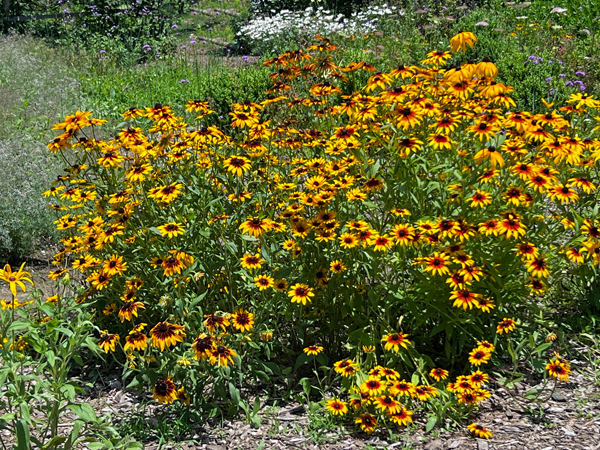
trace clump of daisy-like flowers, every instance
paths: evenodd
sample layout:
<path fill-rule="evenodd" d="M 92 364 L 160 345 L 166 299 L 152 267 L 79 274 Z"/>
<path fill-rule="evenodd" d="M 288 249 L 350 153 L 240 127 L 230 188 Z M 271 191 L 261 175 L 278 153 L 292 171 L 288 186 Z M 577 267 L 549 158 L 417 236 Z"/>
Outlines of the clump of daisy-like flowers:
<path fill-rule="evenodd" d="M 239 404 L 242 383 L 283 381 L 306 369 L 303 365 L 313 360 L 315 377 L 326 369 L 325 357 L 334 358 L 333 370 L 339 390 L 324 405 L 332 414 L 370 433 L 383 426 L 406 425 L 433 412 L 439 420 L 454 410 L 463 418 L 489 397 L 491 381 L 509 388 L 519 369 L 545 367 L 544 353 L 561 343 L 560 325 L 539 313 L 546 297 L 557 293 L 565 276 L 588 277 L 600 261 L 600 225 L 597 208 L 597 162 L 600 157 L 599 127 L 594 122 L 600 102 L 585 94 L 573 94 L 565 105 L 546 104 L 541 113 L 518 111 L 492 60 L 465 61 L 477 38 L 465 31 L 450 40 L 451 51 L 432 51 L 420 65 L 402 66 L 384 72 L 364 61 L 346 62 L 335 43 L 321 35 L 309 49 L 287 52 L 263 64 L 273 68 L 273 85 L 264 101 L 245 100 L 232 105 L 230 128 L 218 128 L 208 101 L 191 100 L 182 112 L 160 104 L 145 109 L 133 107 L 122 114 L 129 125 L 110 140 L 98 140 L 101 121 L 79 111 L 54 127 L 62 132 L 47 146 L 71 164 L 45 194 L 56 198 L 57 228 L 64 231 L 63 248 L 55 257 L 52 279 L 62 279 L 69 272 L 80 285 L 76 301 L 88 304 L 101 335 L 98 344 L 150 388 L 158 402 L 206 405 L 218 397 Z M 563 382 L 569 377 L 569 363 L 556 356 L 545 366 L 549 375 Z M 490 437 L 491 431 L 475 423 L 469 429 L 479 437 Z M 493 376 L 483 368 L 496 366 Z"/>

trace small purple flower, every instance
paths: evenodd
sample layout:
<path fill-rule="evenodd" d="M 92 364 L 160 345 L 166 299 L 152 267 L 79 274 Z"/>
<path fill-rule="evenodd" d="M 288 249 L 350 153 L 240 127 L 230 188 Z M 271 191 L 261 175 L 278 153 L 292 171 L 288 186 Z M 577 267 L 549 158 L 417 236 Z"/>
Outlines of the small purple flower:
<path fill-rule="evenodd" d="M 570 86 L 574 86 L 574 83 L 573 82 L 569 80 L 570 81 L 566 81 L 565 84 L 566 87 Z"/>
<path fill-rule="evenodd" d="M 179 48 L 184 49 L 188 47 L 185 45 L 181 45 L 181 47 Z"/>
<path fill-rule="evenodd" d="M 586 86 L 582 84 L 582 85 L 579 86 L 580 91 L 585 91 L 586 87 Z"/>
<path fill-rule="evenodd" d="M 196 41 L 194 40 L 190 40 L 190 45 L 196 44 Z"/>
<path fill-rule="evenodd" d="M 175 24 L 174 23 L 171 27 L 171 29 L 174 29 L 179 27 Z"/>
<path fill-rule="evenodd" d="M 554 89 L 550 89 L 549 93 L 550 95 L 554 95 L 555 94 L 555 90 Z"/>
<path fill-rule="evenodd" d="M 106 53 L 106 52 L 103 48 L 102 50 L 101 48 L 100 53 Z"/>
<path fill-rule="evenodd" d="M 563 65 L 563 62 L 561 61 L 557 62 L 560 64 L 558 65 Z"/>
<path fill-rule="evenodd" d="M 549 83 L 553 81 L 553 78 L 551 77 L 547 77 L 545 80 L 547 84 L 551 84 Z"/>
<path fill-rule="evenodd" d="M 586 75 L 585 72 L 581 71 L 577 71 L 576 73 L 575 71 L 575 75 L 580 76 L 584 76 Z"/>
<path fill-rule="evenodd" d="M 552 65 L 553 63 L 552 59 L 551 61 L 550 59 L 548 62 L 549 65 Z"/>
<path fill-rule="evenodd" d="M 244 62 L 248 62 L 249 59 L 248 56 L 244 55 L 242 58 Z"/>
<path fill-rule="evenodd" d="M 537 60 L 537 56 L 533 55 L 532 55 L 527 58 L 530 60 Z"/>
<path fill-rule="evenodd" d="M 189 83 L 189 80 L 185 79 L 181 79 L 179 82 L 180 84 L 183 83 Z"/>
<path fill-rule="evenodd" d="M 147 44 L 145 44 L 142 48 L 142 50 L 147 50 L 145 51 L 151 50 L 151 46 L 150 46 Z"/>
<path fill-rule="evenodd" d="M 564 78 L 566 75 L 563 73 L 559 74 L 560 79 L 561 78 Z"/>
<path fill-rule="evenodd" d="M 581 85 L 583 85 L 583 82 L 579 80 L 575 80 L 577 81 L 574 81 L 574 84 Z"/>

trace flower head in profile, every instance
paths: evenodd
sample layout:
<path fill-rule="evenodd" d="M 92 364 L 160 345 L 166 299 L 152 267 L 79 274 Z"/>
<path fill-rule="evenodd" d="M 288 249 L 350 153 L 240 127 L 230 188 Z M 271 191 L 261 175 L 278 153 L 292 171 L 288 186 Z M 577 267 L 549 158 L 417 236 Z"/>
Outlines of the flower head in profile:
<path fill-rule="evenodd" d="M 458 52 L 460 51 L 465 52 L 467 47 L 473 48 L 477 40 L 476 36 L 471 32 L 467 32 L 461 31 L 450 39 L 450 46 L 453 52 Z"/>
<path fill-rule="evenodd" d="M 492 437 L 492 432 L 487 429 L 481 425 L 473 423 L 467 426 L 468 430 L 472 432 L 475 436 L 479 438 L 488 439 Z"/>
<path fill-rule="evenodd" d="M 324 349 L 322 346 L 315 345 L 311 345 L 303 349 L 304 353 L 307 355 L 311 356 L 315 356 L 321 353 Z"/>

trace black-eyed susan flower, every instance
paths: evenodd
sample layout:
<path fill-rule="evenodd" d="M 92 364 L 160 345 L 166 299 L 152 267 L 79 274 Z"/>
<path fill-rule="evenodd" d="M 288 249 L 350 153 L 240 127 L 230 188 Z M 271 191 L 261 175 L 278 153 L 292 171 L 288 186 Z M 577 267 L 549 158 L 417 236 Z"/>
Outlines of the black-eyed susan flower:
<path fill-rule="evenodd" d="M 242 232 L 251 236 L 259 237 L 263 235 L 265 232 L 269 231 L 273 228 L 271 219 L 262 219 L 257 216 L 242 223 L 239 228 Z"/>
<path fill-rule="evenodd" d="M 421 264 L 425 265 L 425 271 L 433 274 L 434 275 L 445 275 L 449 274 L 449 260 L 447 256 L 441 253 L 435 252 L 432 256 L 428 257 L 424 257 L 419 260 Z"/>
<path fill-rule="evenodd" d="M 348 408 L 347 403 L 335 398 L 326 401 L 326 408 L 331 414 L 336 415 L 340 415 L 340 416 L 344 415 L 348 412 Z"/>
<path fill-rule="evenodd" d="M 234 350 L 223 345 L 218 345 L 208 350 L 209 352 L 209 360 L 210 364 L 219 366 L 219 367 L 223 366 L 227 367 L 230 362 L 233 366 L 233 357 L 237 357 L 237 354 Z"/>
<path fill-rule="evenodd" d="M 468 378 L 475 388 L 479 389 L 483 383 L 487 383 L 489 379 L 489 376 L 479 370 L 476 371 L 471 373 L 471 375 L 468 375 Z"/>
<path fill-rule="evenodd" d="M 229 326 L 230 322 L 228 317 L 215 314 L 204 315 L 205 319 L 203 323 L 207 328 L 211 334 L 215 332 L 215 329 L 220 328 L 225 331 L 227 326 Z"/>
<path fill-rule="evenodd" d="M 547 278 L 549 275 L 548 265 L 547 261 L 543 258 L 534 258 L 526 262 L 527 271 L 530 272 L 531 276 L 537 278 Z"/>
<path fill-rule="evenodd" d="M 117 334 L 109 334 L 105 329 L 102 333 L 100 338 L 98 342 L 98 346 L 104 350 L 106 354 L 110 351 L 114 352 L 116 344 L 120 340 L 120 336 Z"/>
<path fill-rule="evenodd" d="M 378 397 L 374 400 L 375 408 L 380 410 L 385 413 L 393 414 L 399 411 L 402 407 L 400 403 L 393 398 L 387 395 L 382 396 Z"/>
<path fill-rule="evenodd" d="M 388 391 L 390 395 L 395 396 L 413 396 L 416 387 L 413 383 L 403 380 L 400 381 L 393 381 L 389 387 L 388 385 Z"/>
<path fill-rule="evenodd" d="M 444 380 L 448 377 L 449 373 L 447 370 L 439 368 L 433 368 L 428 374 L 438 382 Z"/>
<path fill-rule="evenodd" d="M 254 325 L 254 314 L 244 310 L 238 308 L 231 317 L 231 323 L 233 327 L 242 332 L 250 331 Z"/>
<path fill-rule="evenodd" d="M 208 335 L 202 332 L 194 341 L 191 347 L 194 352 L 194 356 L 196 360 L 204 359 L 203 360 L 210 358 L 210 352 L 215 346 L 214 342 L 213 337 Z"/>
<path fill-rule="evenodd" d="M 303 349 L 304 353 L 307 355 L 311 356 L 315 356 L 321 353 L 324 349 L 322 346 L 315 345 L 311 345 Z"/>
<path fill-rule="evenodd" d="M 516 328 L 516 323 L 513 319 L 509 318 L 504 318 L 503 320 L 498 323 L 497 330 L 496 329 L 497 334 L 508 333 L 515 330 Z"/>
<path fill-rule="evenodd" d="M 467 198 L 466 201 L 469 202 L 471 207 L 480 207 L 482 208 L 492 203 L 492 195 L 488 192 L 477 189 L 475 194 L 471 197 Z"/>
<path fill-rule="evenodd" d="M 175 385 L 172 381 L 170 376 L 166 379 L 157 380 L 155 385 L 153 389 L 153 398 L 157 400 L 161 404 L 171 404 L 177 397 L 177 390 Z"/>
<path fill-rule="evenodd" d="M 126 338 L 126 342 L 123 349 L 127 352 L 129 350 L 135 350 L 144 351 L 147 346 L 147 337 L 142 331 L 146 324 L 142 323 L 137 326 L 132 330 Z"/>
<path fill-rule="evenodd" d="M 347 360 L 342 360 L 334 363 L 334 368 L 335 372 L 345 377 L 349 377 L 354 375 L 358 369 L 356 362 L 350 359 L 345 359 Z"/>
<path fill-rule="evenodd" d="M 289 285 L 287 281 L 282 279 L 278 279 L 280 280 L 275 280 L 274 283 L 273 288 L 277 290 L 278 291 L 282 292 L 286 291 Z"/>
<path fill-rule="evenodd" d="M 339 236 L 340 244 L 341 247 L 346 249 L 350 249 L 355 247 L 359 245 L 359 241 L 356 235 L 350 232 L 346 232 Z"/>
<path fill-rule="evenodd" d="M 254 278 L 254 283 L 256 287 L 258 287 L 260 291 L 261 291 L 265 290 L 274 286 L 274 281 L 273 277 L 266 275 L 262 274 L 255 277 Z"/>
<path fill-rule="evenodd" d="M 121 322 L 126 321 L 124 320 L 131 321 L 133 316 L 138 317 L 138 309 L 145 309 L 143 302 L 128 301 L 124 302 L 119 311 L 118 316 Z"/>
<path fill-rule="evenodd" d="M 185 331 L 185 326 L 170 323 L 165 321 L 166 322 L 160 322 L 153 327 L 150 332 L 152 346 L 160 348 L 161 353 L 165 347 L 169 348 L 171 346 L 183 341 L 184 337 L 186 336 Z"/>
<path fill-rule="evenodd" d="M 292 303 L 301 303 L 306 306 L 306 303 L 311 301 L 311 297 L 315 295 L 312 288 L 305 284 L 298 283 L 292 286 L 291 286 L 290 290 L 288 294 Z"/>
<path fill-rule="evenodd" d="M 571 370 L 568 363 L 564 362 L 557 358 L 556 360 L 551 360 L 545 367 L 549 374 L 556 379 L 563 381 L 568 381 L 570 374 Z"/>
<path fill-rule="evenodd" d="M 455 291 L 454 290 L 451 294 L 450 300 L 454 300 L 453 306 L 458 307 L 462 307 L 464 310 L 471 309 L 476 305 L 478 300 L 482 295 L 469 291 L 471 290 L 465 288 Z"/>
<path fill-rule="evenodd" d="M 245 157 L 241 156 L 233 156 L 228 158 L 223 162 L 223 166 L 230 172 L 236 176 L 240 177 L 252 167 L 249 159 Z"/>
<path fill-rule="evenodd" d="M 370 414 L 366 413 L 360 415 L 355 419 L 355 423 L 359 424 L 361 429 L 368 434 L 372 433 L 377 427 L 378 423 L 375 417 Z"/>
<path fill-rule="evenodd" d="M 413 412 L 401 406 L 397 411 L 389 416 L 390 420 L 398 425 L 402 425 L 407 426 L 408 424 L 413 422 L 412 418 Z"/>
<path fill-rule="evenodd" d="M 467 426 L 467 429 L 473 433 L 476 437 L 484 439 L 488 439 L 492 437 L 493 433 L 484 427 L 484 426 L 477 424 L 474 423 Z"/>
<path fill-rule="evenodd" d="M 241 259 L 241 264 L 243 268 L 252 270 L 261 268 L 261 267 L 265 262 L 258 253 L 254 255 L 249 254 L 245 254 Z"/>
<path fill-rule="evenodd" d="M 0 280 L 5 281 L 8 285 L 11 292 L 13 296 L 17 296 L 17 286 L 25 292 L 26 288 L 24 281 L 29 282 L 32 286 L 34 282 L 30 279 L 31 275 L 29 272 L 22 270 L 26 263 L 22 263 L 18 271 L 13 272 L 10 265 L 6 264 L 3 269 L 0 269 Z"/>
<path fill-rule="evenodd" d="M 397 354 L 400 350 L 400 347 L 407 349 L 410 342 L 407 338 L 409 334 L 397 333 L 389 333 L 380 340 L 385 343 L 384 348 L 388 351 L 393 351 Z"/>
<path fill-rule="evenodd" d="M 473 48 L 474 44 L 478 41 L 476 37 L 472 32 L 465 31 L 461 31 L 450 39 L 450 46 L 452 51 L 456 52 L 460 51 L 465 52 L 467 47 Z"/>
<path fill-rule="evenodd" d="M 489 298 L 479 297 L 475 299 L 475 304 L 474 302 L 475 307 L 481 310 L 486 313 L 490 313 L 491 309 L 495 308 L 495 304 Z"/>
<path fill-rule="evenodd" d="M 184 234 L 186 228 L 180 223 L 171 222 L 157 227 L 157 228 L 162 235 L 169 238 L 173 238 Z"/>
<path fill-rule="evenodd" d="M 474 349 L 469 353 L 469 362 L 473 365 L 478 366 L 482 364 L 486 364 L 490 360 L 491 356 L 491 352 L 485 351 L 482 347 L 478 347 Z"/>

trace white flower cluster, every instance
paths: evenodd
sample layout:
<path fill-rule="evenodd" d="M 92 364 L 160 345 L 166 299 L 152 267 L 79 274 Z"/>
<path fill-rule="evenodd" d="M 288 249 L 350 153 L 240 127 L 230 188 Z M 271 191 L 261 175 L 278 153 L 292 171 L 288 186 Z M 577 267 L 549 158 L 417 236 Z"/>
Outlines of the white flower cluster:
<path fill-rule="evenodd" d="M 354 13 L 349 17 L 326 10 L 321 7 L 316 9 L 309 7 L 302 11 L 295 11 L 283 10 L 269 17 L 258 17 L 253 19 L 239 30 L 238 36 L 243 36 L 256 43 L 263 43 L 271 41 L 275 41 L 287 36 L 297 36 L 312 37 L 316 34 L 328 35 L 339 33 L 351 35 L 356 34 L 366 34 L 377 30 L 381 18 L 395 13 L 397 7 L 385 5 L 379 6 L 371 6 L 363 10 Z"/>

